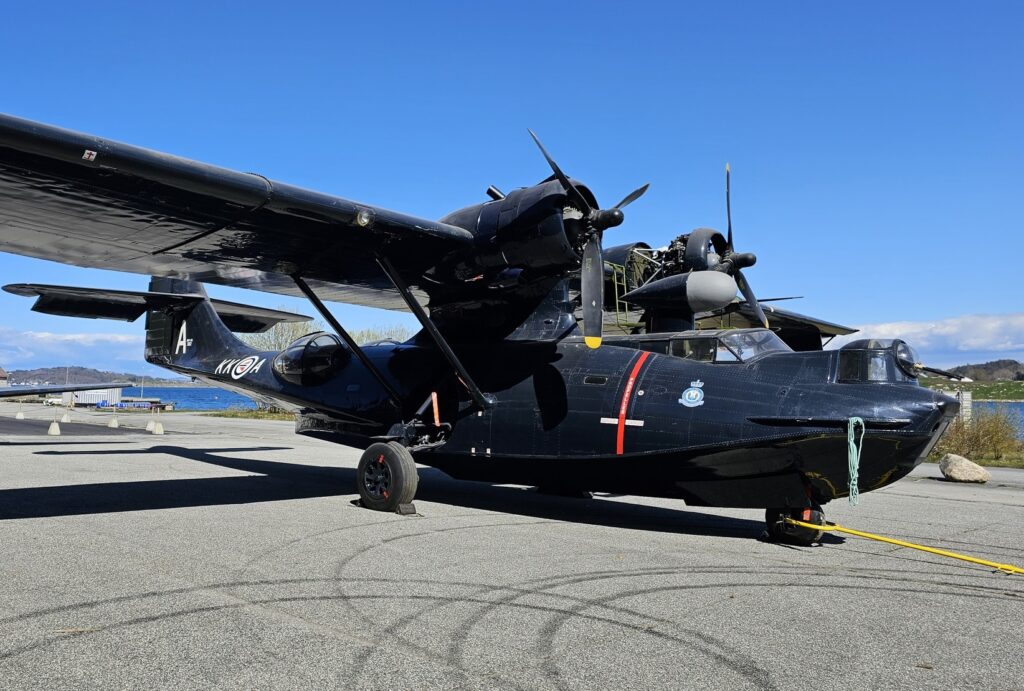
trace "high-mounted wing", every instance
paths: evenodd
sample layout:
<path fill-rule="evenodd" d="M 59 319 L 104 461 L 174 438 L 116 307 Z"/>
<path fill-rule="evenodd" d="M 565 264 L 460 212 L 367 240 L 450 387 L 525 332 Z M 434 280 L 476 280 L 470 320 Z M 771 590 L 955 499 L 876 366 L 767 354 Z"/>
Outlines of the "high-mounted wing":
<path fill-rule="evenodd" d="M 273 181 L 254 173 L 243 173 L 0 114 L 0 250 L 86 267 L 174 277 L 301 296 L 290 276 L 299 274 L 325 299 L 403 310 L 406 306 L 374 260 L 383 252 L 410 286 L 420 286 L 424 272 L 454 250 L 471 244 L 475 236 L 465 228 L 418 218 Z"/>
<path fill-rule="evenodd" d="M 36 312 L 62 316 L 129 321 L 134 321 L 148 310 L 188 309 L 205 300 L 206 296 L 202 293 L 180 294 L 99 289 L 33 284 L 11 284 L 3 287 L 6 292 L 25 297 L 38 297 L 32 308 Z M 238 333 L 262 333 L 281 322 L 302 322 L 312 320 L 309 316 L 226 301 L 214 299 L 210 301 L 220 318 L 231 331 Z"/>
<path fill-rule="evenodd" d="M 115 388 L 123 388 L 136 386 L 134 382 L 118 382 L 116 383 L 105 383 L 62 385 L 30 386 L 12 386 L 0 387 L 0 398 L 4 398 L 50 394 L 90 390 L 101 390 Z"/>

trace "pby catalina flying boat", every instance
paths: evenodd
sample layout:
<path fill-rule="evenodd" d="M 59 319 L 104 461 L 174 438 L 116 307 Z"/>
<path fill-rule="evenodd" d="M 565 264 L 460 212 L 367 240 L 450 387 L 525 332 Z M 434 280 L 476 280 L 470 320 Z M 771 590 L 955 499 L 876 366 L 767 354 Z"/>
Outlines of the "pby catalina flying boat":
<path fill-rule="evenodd" d="M 362 449 L 356 486 L 365 507 L 385 511 L 405 510 L 416 494 L 418 462 L 463 479 L 532 485 L 560 492 L 594 491 L 680 498 L 692 505 L 766 509 L 771 534 L 806 542 L 818 536 L 781 520 L 786 515 L 821 520 L 821 504 L 850 493 L 846 435 L 854 417 L 864 420 L 863 456 L 852 488 L 864 492 L 896 482 L 923 459 L 958 409 L 957 401 L 917 385 L 918 364 L 911 348 L 899 341 L 857 341 L 835 351 L 795 352 L 768 328 L 705 331 L 653 329 L 644 339 L 664 341 L 663 349 L 642 349 L 639 336 L 624 334 L 602 343 L 604 269 L 601 235 L 623 222 L 623 208 L 644 194 L 646 184 L 609 209 L 601 209 L 590 189 L 565 175 L 541 145 L 553 174 L 538 184 L 503 193 L 490 186 L 487 199 L 433 221 L 70 131 L 4 116 L 0 118 L 0 250 L 59 262 L 151 275 L 150 291 L 141 293 L 20 285 L 7 290 L 40 297 L 34 309 L 67 315 L 128 319 L 146 314 L 146 361 L 295 410 L 297 432 Z M 305 296 L 336 333 L 310 333 L 279 352 L 259 352 L 239 341 L 203 291 L 202 282 Z M 753 312 L 761 311 L 742 273 L 754 257 L 733 252 L 731 238 L 707 231 L 703 250 L 692 239 L 684 254 L 700 255 L 714 246 L 716 257 L 631 290 L 631 302 L 663 302 L 683 313 L 726 308 L 741 288 Z M 324 304 L 327 299 L 413 312 L 423 329 L 409 342 L 357 345 Z M 583 326 L 577 327 L 566 278 L 579 270 Z"/>

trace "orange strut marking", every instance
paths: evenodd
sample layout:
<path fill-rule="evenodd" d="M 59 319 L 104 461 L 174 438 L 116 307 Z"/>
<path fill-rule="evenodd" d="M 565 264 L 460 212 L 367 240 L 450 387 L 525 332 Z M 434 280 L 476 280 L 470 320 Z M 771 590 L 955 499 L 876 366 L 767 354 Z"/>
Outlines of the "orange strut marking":
<path fill-rule="evenodd" d="M 616 451 L 617 455 L 622 455 L 624 447 L 624 435 L 626 415 L 630 399 L 636 379 L 641 368 L 650 354 L 650 351 L 643 351 L 635 364 L 627 381 L 620 405 L 618 420 L 616 447 Z"/>
<path fill-rule="evenodd" d="M 438 397 L 436 392 L 431 392 L 432 406 L 433 406 L 434 422 L 435 426 L 440 426 L 441 423 L 439 415 L 439 408 Z"/>

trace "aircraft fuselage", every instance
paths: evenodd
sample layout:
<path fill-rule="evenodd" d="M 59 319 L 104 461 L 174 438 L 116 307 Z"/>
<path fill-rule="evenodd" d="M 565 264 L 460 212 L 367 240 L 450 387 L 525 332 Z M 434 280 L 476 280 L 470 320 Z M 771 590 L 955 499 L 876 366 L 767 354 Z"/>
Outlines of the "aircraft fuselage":
<path fill-rule="evenodd" d="M 668 354 L 638 350 L 623 342 L 592 351 L 579 340 L 565 339 L 559 342 L 506 342 L 457 346 L 458 354 L 483 390 L 494 396 L 495 404 L 487 410 L 476 410 L 433 346 L 390 343 L 365 347 L 365 352 L 393 381 L 405 400 L 423 403 L 421 418 L 433 423 L 431 392 L 436 392 L 440 422 L 451 424 L 451 433 L 441 446 L 414 450 L 414 459 L 457 478 L 686 499 L 688 504 L 739 507 L 802 507 L 848 495 L 847 430 L 850 418 L 862 417 L 867 427 L 860 464 L 859 490 L 868 491 L 898 480 L 920 463 L 958 409 L 957 401 L 919 386 L 915 381 L 839 381 L 839 351 L 770 353 L 747 362 L 699 362 Z M 353 358 L 319 385 L 303 386 L 284 381 L 274 367 L 275 352 L 239 358 L 168 366 L 223 386 L 262 395 L 299 410 L 297 432 L 362 448 L 417 412 L 411 408 L 397 413 L 370 374 Z"/>

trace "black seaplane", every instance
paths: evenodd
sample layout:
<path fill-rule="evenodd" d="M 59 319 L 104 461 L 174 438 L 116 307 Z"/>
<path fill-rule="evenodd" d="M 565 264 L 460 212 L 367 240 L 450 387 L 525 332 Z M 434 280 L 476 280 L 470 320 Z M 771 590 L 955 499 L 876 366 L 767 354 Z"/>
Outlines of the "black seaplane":
<path fill-rule="evenodd" d="M 0 116 L 0 251 L 84 266 L 151 275 L 148 293 L 20 284 L 5 289 L 37 298 L 35 310 L 61 315 L 132 320 L 146 314 L 146 361 L 296 411 L 296 432 L 365 450 L 357 467 L 357 488 L 364 506 L 381 511 L 406 511 L 417 490 L 417 462 L 461 479 L 530 485 L 562 493 L 602 492 L 678 498 L 690 505 L 766 509 L 770 534 L 807 543 L 818 535 L 783 522 L 784 515 L 822 521 L 822 504 L 850 493 L 847 436 L 852 417 L 863 420 L 864 437 L 856 491 L 867 492 L 900 480 L 924 458 L 959 408 L 956 400 L 921 387 L 915 378 L 922 367 L 910 347 L 899 341 L 856 341 L 838 350 L 794 349 L 774 332 L 742 273 L 756 258 L 733 250 L 731 223 L 727 235 L 703 228 L 679 239 L 677 256 L 623 295 L 626 303 L 645 314 L 632 329 L 603 339 L 606 269 L 601 246 L 602 232 L 623 223 L 623 208 L 644 194 L 646 184 L 609 209 L 601 209 L 589 188 L 566 176 L 535 138 L 554 174 L 538 184 L 504 193 L 490 186 L 487 199 L 432 221 L 291 186 L 251 173 L 241 173 L 8 116 Z M 252 311 L 240 315 L 207 299 L 202 282 L 305 297 L 336 333 L 310 333 L 279 352 L 254 351 L 233 334 L 304 316 Z M 323 301 L 338 301 L 413 312 L 423 329 L 410 341 L 357 345 Z M 739 289 L 759 328 L 693 330 L 695 316 L 729 311 Z M 577 296 L 567 279 L 579 272 Z"/>

